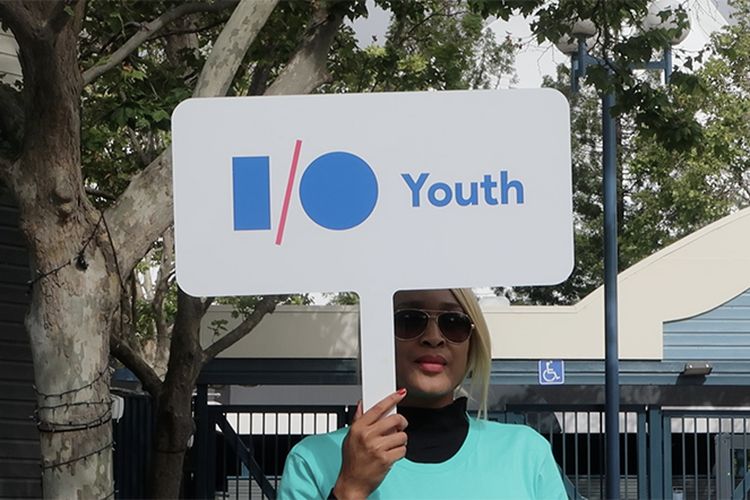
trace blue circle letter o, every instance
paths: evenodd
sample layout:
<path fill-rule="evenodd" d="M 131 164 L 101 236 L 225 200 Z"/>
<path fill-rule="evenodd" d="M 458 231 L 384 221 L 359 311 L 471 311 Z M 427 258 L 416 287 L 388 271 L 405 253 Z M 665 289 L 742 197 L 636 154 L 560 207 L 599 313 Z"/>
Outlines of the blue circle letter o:
<path fill-rule="evenodd" d="M 377 180 L 371 167 L 361 158 L 353 154 L 345 152 L 331 152 L 319 156 L 307 167 L 300 181 L 300 198 L 304 211 L 317 224 L 330 230 L 346 230 L 357 226 L 367 219 L 376 205 L 378 194 Z"/>

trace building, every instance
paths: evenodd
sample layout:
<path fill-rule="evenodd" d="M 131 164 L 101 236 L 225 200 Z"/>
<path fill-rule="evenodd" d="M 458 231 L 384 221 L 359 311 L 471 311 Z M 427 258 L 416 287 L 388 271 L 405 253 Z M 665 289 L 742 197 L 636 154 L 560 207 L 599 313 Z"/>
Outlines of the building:
<path fill-rule="evenodd" d="M 750 208 L 715 222 L 647 258 L 619 275 L 621 418 L 621 447 L 624 451 L 622 484 L 625 498 L 717 495 L 720 499 L 737 492 L 750 483 L 745 476 L 750 455 L 750 259 Z M 500 306 L 491 303 L 484 308 L 493 339 L 490 412 L 495 419 L 531 424 L 550 439 L 559 463 L 567 474 L 570 497 L 602 498 L 604 367 L 603 289 L 599 289 L 574 306 Z M 344 424 L 334 408 L 353 404 L 360 398 L 357 373 L 358 315 L 355 306 L 281 306 L 252 332 L 205 367 L 198 384 L 213 387 L 222 406 L 213 406 L 207 411 L 213 421 L 224 425 L 217 441 L 227 447 L 232 439 L 245 441 L 251 450 L 260 448 L 265 435 L 294 442 L 306 433 L 320 432 Z M 205 316 L 200 340 L 207 346 L 215 339 L 211 325 L 224 320 L 230 330 L 235 322 L 229 306 L 216 306 Z M 308 429 L 303 418 L 295 424 L 285 407 L 307 408 Z M 275 480 L 280 468 L 279 461 L 269 460 L 258 467 Z M 313 417 L 315 405 L 326 413 Z M 545 380 L 551 365 L 557 369 Z"/>
<path fill-rule="evenodd" d="M 750 406 L 750 393 L 739 387 L 750 385 L 750 271 L 750 209 L 745 209 L 711 224 L 647 258 L 619 274 L 620 351 L 624 402 L 684 405 Z M 574 306 L 483 306 L 493 338 L 493 406 L 499 409 L 509 402 L 520 401 L 597 403 L 603 401 L 600 389 L 580 390 L 603 384 L 603 289 L 599 289 Z M 358 314 L 355 306 L 282 306 L 258 326 L 255 331 L 221 354 L 211 369 L 237 364 L 239 359 L 274 359 L 275 366 L 298 365 L 300 360 L 356 360 L 358 353 Z M 276 397 L 266 394 L 262 384 L 256 388 L 227 387 L 222 400 L 232 404 L 262 395 L 264 401 L 282 403 L 288 397 L 295 402 L 325 399 L 341 403 L 352 403 L 352 387 L 337 389 L 327 386 L 322 394 L 308 387 L 300 394 L 275 390 Z M 538 360 L 560 359 L 565 361 L 566 380 L 563 386 L 547 387 L 538 385 Z M 231 318 L 231 306 L 214 306 L 203 319 L 202 343 L 207 346 L 216 334 L 210 324 L 222 319 L 230 329 L 239 319 Z M 708 364 L 712 372 L 704 377 L 692 377 L 686 365 Z"/>

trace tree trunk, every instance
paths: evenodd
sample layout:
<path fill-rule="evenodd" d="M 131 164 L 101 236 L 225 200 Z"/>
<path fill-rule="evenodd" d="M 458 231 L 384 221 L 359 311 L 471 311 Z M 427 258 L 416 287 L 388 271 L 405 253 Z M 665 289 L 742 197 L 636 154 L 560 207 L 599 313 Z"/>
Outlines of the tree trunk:
<path fill-rule="evenodd" d="M 34 287 L 30 312 L 26 320 L 33 354 L 38 407 L 36 415 L 40 432 L 43 492 L 48 498 L 105 498 L 113 494 L 112 459 L 111 404 L 109 390 L 108 354 L 109 350 L 108 335 L 101 333 L 109 331 L 111 318 L 101 311 L 112 311 L 117 300 L 118 285 L 106 268 L 106 258 L 96 249 L 87 259 L 88 268 L 84 271 L 71 264 L 37 282 Z M 34 234 L 56 234 L 61 242 L 67 235 L 55 228 L 36 229 Z M 37 259 L 39 269 L 48 269 L 50 259 Z M 79 238 L 70 238 L 78 244 Z"/>
<path fill-rule="evenodd" d="M 50 498 L 105 498 L 113 495 L 111 412 L 108 364 L 110 330 L 118 303 L 120 290 L 116 264 L 103 219 L 86 198 L 80 170 L 80 98 L 82 83 L 77 57 L 77 40 L 84 2 L 30 2 L 26 4 L 8 3 L 4 5 L 19 43 L 24 83 L 23 89 L 25 124 L 22 153 L 9 181 L 19 203 L 21 226 L 28 244 L 33 272 L 31 308 L 26 320 L 33 357 L 38 406 L 36 416 L 40 431 L 43 494 Z"/>
<path fill-rule="evenodd" d="M 192 395 L 195 384 L 205 359 L 199 340 L 200 322 L 205 310 L 200 299 L 190 297 L 179 289 L 177 314 L 173 330 L 167 374 L 157 398 L 156 419 L 156 428 L 149 491 L 151 498 L 176 498 L 180 496 L 183 466 L 188 441 L 194 430 L 192 411 Z"/>

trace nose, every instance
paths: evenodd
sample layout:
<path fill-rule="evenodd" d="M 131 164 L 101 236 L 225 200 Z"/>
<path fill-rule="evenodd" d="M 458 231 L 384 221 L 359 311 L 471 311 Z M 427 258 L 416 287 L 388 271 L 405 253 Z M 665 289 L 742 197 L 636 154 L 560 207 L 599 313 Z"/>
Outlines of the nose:
<path fill-rule="evenodd" d="M 424 332 L 420 338 L 420 343 L 427 346 L 436 347 L 444 344 L 445 341 L 440 330 L 437 322 L 437 318 L 430 316 L 427 326 Z"/>

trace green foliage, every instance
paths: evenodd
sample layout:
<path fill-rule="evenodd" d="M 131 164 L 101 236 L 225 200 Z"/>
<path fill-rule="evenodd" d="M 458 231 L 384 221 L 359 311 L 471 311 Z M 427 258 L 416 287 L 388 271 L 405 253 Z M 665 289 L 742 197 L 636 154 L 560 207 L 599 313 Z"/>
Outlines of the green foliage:
<path fill-rule="evenodd" d="M 225 319 L 218 319 L 212 321 L 209 326 L 209 329 L 212 331 L 214 338 L 220 337 L 227 333 L 228 331 L 227 325 L 229 321 Z"/>
<path fill-rule="evenodd" d="M 484 29 L 484 18 L 468 10 L 463 3 L 449 0 L 398 1 L 379 1 L 384 8 L 390 8 L 394 14 L 383 45 L 371 45 L 362 49 L 358 48 L 352 28 L 342 28 L 337 40 L 338 50 L 333 53 L 331 63 L 332 83 L 322 88 L 322 92 L 354 92 L 434 90 L 481 88 L 495 87 L 500 76 L 511 72 L 515 47 L 510 39 L 498 44 L 493 33 Z"/>
<path fill-rule="evenodd" d="M 495 15 L 506 20 L 513 12 L 531 16 L 533 32 L 539 42 L 556 42 L 564 36 L 569 36 L 571 24 L 580 19 L 590 19 L 597 27 L 591 54 L 607 63 L 607 67 L 592 67 L 587 75 L 586 83 L 595 87 L 600 94 L 612 91 L 616 93 L 616 114 L 628 113 L 642 131 L 649 134 L 670 150 L 676 151 L 695 147 L 703 140 L 701 127 L 693 111 L 674 95 L 683 92 L 696 92 L 698 83 L 696 79 L 676 73 L 671 86 L 672 92 L 651 81 L 640 78 L 636 69 L 650 61 L 661 57 L 662 50 L 687 24 L 687 14 L 683 11 L 675 11 L 676 27 L 671 29 L 658 29 L 633 33 L 628 30 L 623 30 L 623 26 L 639 26 L 646 13 L 650 0 L 567 0 L 556 2 L 541 0 L 470 0 L 470 7 L 483 15 Z M 684 64 L 691 67 L 693 60 L 688 58 Z M 665 20 L 670 14 L 664 11 L 660 16 Z"/>
<path fill-rule="evenodd" d="M 216 303 L 233 306 L 233 310 L 231 314 L 232 318 L 239 318 L 244 319 L 253 313 L 257 305 L 263 298 L 264 296 L 254 295 L 252 296 L 244 296 L 222 297 L 217 299 Z M 310 294 L 295 294 L 286 296 L 280 303 L 290 305 L 308 305 L 312 303 L 312 299 Z"/>
<path fill-rule="evenodd" d="M 313 303 L 313 300 L 310 294 L 295 294 L 287 297 L 283 302 L 283 304 L 292 305 L 309 305 Z"/>
<path fill-rule="evenodd" d="M 169 41 L 166 37 L 158 37 L 137 49 L 118 67 L 106 73 L 85 88 L 82 97 L 82 168 L 86 184 L 116 197 L 126 188 L 132 176 L 148 165 L 169 142 L 170 119 L 171 113 L 178 103 L 191 95 L 189 83 L 195 76 L 204 62 L 199 53 L 185 51 L 174 57 L 168 57 Z M 84 21 L 81 44 L 81 64 L 86 68 L 105 62 L 110 54 L 138 30 L 142 23 L 146 23 L 179 3 L 158 1 L 116 2 L 94 0 L 89 3 Z M 99 199 L 100 204 L 107 204 L 107 199 Z"/>
<path fill-rule="evenodd" d="M 328 303 L 334 305 L 358 305 L 360 301 L 358 293 L 353 292 L 339 292 L 328 297 Z"/>
<path fill-rule="evenodd" d="M 669 101 L 661 91 L 648 99 L 659 106 L 655 109 L 642 109 L 621 104 L 618 122 L 619 152 L 619 220 L 620 270 L 624 269 L 673 242 L 741 207 L 750 206 L 750 81 L 746 78 L 750 71 L 750 1 L 737 2 L 737 24 L 728 27 L 714 36 L 704 65 L 693 74 L 679 73 L 674 75 Z M 601 285 L 603 279 L 602 258 L 601 142 L 600 104 L 593 92 L 585 91 L 577 96 L 569 96 L 571 103 L 576 264 L 570 280 L 553 287 L 518 288 L 503 291 L 519 302 L 545 304 L 567 304 L 576 302 Z M 669 112 L 669 102 L 675 102 L 688 113 L 700 118 L 699 122 L 683 122 Z M 569 78 L 567 69 L 561 67 L 557 79 L 545 83 L 567 93 Z M 692 142 L 693 127 L 700 127 L 700 142 L 681 148 L 669 140 Z M 642 126 L 644 119 L 660 124 L 660 134 Z M 648 92 L 650 87 L 644 83 L 642 90 Z"/>

